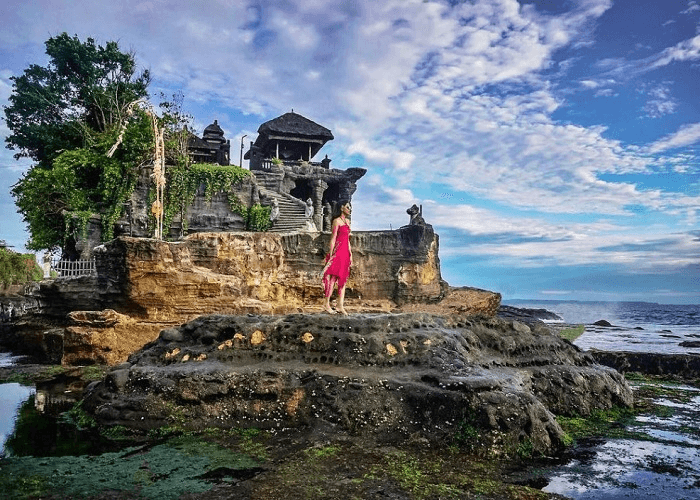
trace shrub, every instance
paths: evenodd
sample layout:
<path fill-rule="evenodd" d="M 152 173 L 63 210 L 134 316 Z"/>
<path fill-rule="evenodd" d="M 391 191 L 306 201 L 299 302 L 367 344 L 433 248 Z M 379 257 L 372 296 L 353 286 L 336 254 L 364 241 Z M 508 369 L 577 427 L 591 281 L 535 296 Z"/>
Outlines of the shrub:
<path fill-rule="evenodd" d="M 12 285 L 24 284 L 33 281 L 40 281 L 43 277 L 43 271 L 36 262 L 35 255 L 31 254 L 22 254 L 14 252 L 5 248 L 0 248 L 0 286 L 5 289 Z"/>

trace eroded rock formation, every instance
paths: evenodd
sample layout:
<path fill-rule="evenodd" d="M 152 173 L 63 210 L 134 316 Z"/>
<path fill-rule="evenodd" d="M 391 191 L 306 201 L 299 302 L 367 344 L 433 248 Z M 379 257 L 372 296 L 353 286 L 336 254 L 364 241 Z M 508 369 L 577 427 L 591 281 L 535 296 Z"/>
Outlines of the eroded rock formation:
<path fill-rule="evenodd" d="M 300 312 L 306 307 L 320 302 L 322 295 L 320 273 L 330 237 L 329 233 L 197 233 L 175 243 L 140 238 L 120 237 L 94 250 L 98 276 L 43 282 L 33 293 L 45 313 L 60 316 L 76 310 L 98 310 L 108 308 L 154 321 L 178 321 L 209 313 L 277 313 Z M 410 226 L 396 231 L 356 232 L 351 237 L 355 261 L 347 287 L 347 297 L 371 304 L 393 302 L 393 306 L 417 302 L 438 302 L 444 297 L 448 287 L 441 277 L 438 253 L 438 238 L 430 226 Z"/>
<path fill-rule="evenodd" d="M 179 327 L 163 330 L 157 339 L 108 373 L 104 380 L 89 387 L 84 406 L 103 424 L 117 424 L 148 429 L 177 422 L 196 429 L 210 426 L 279 428 L 322 424 L 343 432 L 365 435 L 381 441 L 407 438 L 414 435 L 448 442 L 465 425 L 480 429 L 480 440 L 514 446 L 528 439 L 536 451 L 547 452 L 561 446 L 563 434 L 553 414 L 589 414 L 593 409 L 632 404 L 632 394 L 623 377 L 616 371 L 596 364 L 590 356 L 545 329 L 503 319 L 406 313 L 402 314 L 358 314 L 343 318 L 314 314 L 271 316 L 204 316 Z"/>
<path fill-rule="evenodd" d="M 97 275 L 47 280 L 34 287 L 29 294 L 39 314 L 16 325 L 15 337 L 0 339 L 14 349 L 35 355 L 38 360 L 74 364 L 122 362 L 132 352 L 155 338 L 161 329 L 182 323 L 204 314 L 279 314 L 321 311 L 322 288 L 319 274 L 330 235 L 326 233 L 196 233 L 179 242 L 165 242 L 149 239 L 121 237 L 95 249 Z M 438 238 L 429 225 L 411 225 L 395 231 L 354 232 L 352 238 L 355 261 L 348 284 L 346 307 L 351 313 L 393 311 L 495 315 L 500 303 L 500 294 L 471 288 L 451 288 L 441 279 Z"/>

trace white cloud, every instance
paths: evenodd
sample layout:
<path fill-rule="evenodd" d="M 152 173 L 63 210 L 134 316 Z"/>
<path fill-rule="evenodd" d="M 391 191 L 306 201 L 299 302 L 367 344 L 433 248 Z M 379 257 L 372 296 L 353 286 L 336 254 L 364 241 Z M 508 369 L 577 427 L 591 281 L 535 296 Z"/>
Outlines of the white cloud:
<path fill-rule="evenodd" d="M 1 40 L 6 50 L 21 50 L 40 64 L 44 39 L 63 30 L 100 41 L 115 39 L 136 52 L 139 63 L 152 69 L 155 89 L 183 89 L 187 100 L 219 114 L 196 117 L 201 128 L 217 117 L 232 137 L 255 133 L 236 124 L 233 113 L 244 112 L 268 119 L 292 108 L 332 129 L 336 139 L 330 147 L 364 158 L 370 171 L 355 194 L 354 229 L 373 229 L 382 224 L 395 228 L 408 222 L 407 208 L 415 202 L 430 208 L 428 223 L 474 236 L 507 235 L 515 240 L 504 245 L 480 243 L 444 249 L 440 252 L 487 255 L 538 266 L 546 261 L 567 264 L 616 262 L 639 267 L 651 256 L 665 263 L 686 263 L 692 254 L 683 236 L 674 237 L 656 253 L 649 250 L 667 228 L 638 235 L 629 206 L 634 204 L 693 223 L 697 216 L 698 197 L 644 189 L 632 183 L 603 180 L 605 174 L 643 174 L 669 169 L 684 173 L 698 163 L 692 156 L 657 157 L 659 153 L 700 140 L 700 124 L 689 125 L 645 148 L 615 141 L 604 126 L 557 122 L 552 116 L 568 105 L 551 72 L 567 73 L 578 55 L 553 67 L 558 49 L 592 46 L 595 21 L 613 4 L 609 0 L 581 0 L 567 12 L 550 15 L 515 0 L 479 0 L 457 3 L 411 0 L 334 2 L 273 0 L 261 3 L 215 2 L 207 10 L 192 2 L 170 9 L 163 0 L 55 5 L 47 0 L 32 5 L 11 0 Z M 643 60 L 608 59 L 598 66 L 614 73 L 579 78 L 580 91 L 608 97 L 626 77 L 676 62 L 700 60 L 700 36 L 686 40 Z M 650 117 L 666 115 L 678 109 L 667 85 L 651 91 L 645 110 Z M 462 204 L 455 208 L 440 204 L 439 195 L 448 191 L 457 198 L 465 194 L 494 204 L 494 211 Z M 598 222 L 570 224 L 549 222 L 551 214 L 597 214 Z M 7 71 L 0 73 L 0 100 L 8 97 Z M 528 209 L 529 216 L 507 216 L 497 210 L 505 208 L 511 212 Z M 600 251 L 602 247 L 616 245 L 620 251 Z M 629 250 L 638 242 L 645 250 Z"/>
<path fill-rule="evenodd" d="M 652 67 L 656 68 L 670 64 L 672 62 L 678 62 L 688 60 L 695 60 L 700 58 L 700 35 L 693 38 L 683 41 L 672 47 L 666 49 L 655 58 L 656 60 L 653 62 Z"/>
<path fill-rule="evenodd" d="M 692 61 L 700 59 L 700 35 L 682 41 L 657 53 L 645 58 L 634 60 L 628 60 L 621 58 L 610 58 L 599 60 L 595 66 L 604 72 L 602 76 L 606 78 L 613 77 L 623 81 L 663 67 L 675 62 Z"/>
<path fill-rule="evenodd" d="M 691 124 L 685 125 L 675 132 L 651 144 L 648 149 L 652 153 L 656 153 L 671 149 L 692 145 L 700 141 L 700 123 Z"/>
<path fill-rule="evenodd" d="M 694 12 L 700 11 L 700 6 L 696 0 L 689 0 L 688 3 L 688 7 L 680 13 L 685 14 L 690 14 Z"/>
<path fill-rule="evenodd" d="M 409 217 L 406 211 L 411 205 L 420 203 L 410 189 L 402 188 L 395 188 L 384 185 L 383 178 L 371 177 L 367 181 L 365 188 L 357 191 L 353 196 L 353 230 L 381 230 L 400 227 L 409 223 Z"/>
<path fill-rule="evenodd" d="M 668 234 L 665 225 L 655 225 L 643 228 L 612 223 L 604 220 L 586 223 L 552 224 L 541 218 L 531 217 L 504 216 L 492 211 L 466 206 L 439 206 L 432 206 L 428 221 L 441 230 L 451 228 L 459 230 L 470 236 L 489 236 L 472 241 L 467 235 L 463 245 L 453 243 L 450 247 L 441 249 L 441 256 L 469 255 L 496 259 L 514 266 L 526 267 L 599 265 L 616 264 L 630 272 L 646 272 L 663 269 L 672 269 L 697 263 L 698 244 L 690 233 Z"/>
<path fill-rule="evenodd" d="M 678 102 L 671 94 L 670 84 L 665 82 L 652 87 L 647 93 L 650 98 L 646 103 L 643 109 L 647 117 L 656 118 L 669 114 L 674 113 L 678 107 Z"/>

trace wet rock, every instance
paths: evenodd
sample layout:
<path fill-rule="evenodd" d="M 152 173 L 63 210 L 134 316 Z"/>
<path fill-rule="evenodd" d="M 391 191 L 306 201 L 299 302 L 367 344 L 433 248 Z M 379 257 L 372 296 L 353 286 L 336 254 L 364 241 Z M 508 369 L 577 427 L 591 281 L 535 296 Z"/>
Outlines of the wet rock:
<path fill-rule="evenodd" d="M 592 324 L 596 326 L 607 327 L 612 327 L 615 325 L 612 325 L 609 321 L 605 320 L 599 320 L 595 322 Z"/>
<path fill-rule="evenodd" d="M 91 387 L 83 405 L 102 423 L 147 429 L 166 424 L 175 412 L 188 425 L 198 429 L 211 426 L 277 428 L 321 425 L 382 441 L 419 438 L 451 443 L 457 429 L 466 423 L 482 429 L 479 438 L 516 443 L 528 438 L 536 451 L 548 452 L 561 446 L 563 435 L 553 413 L 586 415 L 597 408 L 632 404 L 631 390 L 618 372 L 596 364 L 591 356 L 553 334 L 547 329 L 494 318 L 405 313 L 401 314 L 353 314 L 348 317 L 306 314 L 278 316 L 202 316 L 177 328 L 181 336 L 165 333 L 129 358 L 130 368 L 110 372 L 104 382 Z"/>
<path fill-rule="evenodd" d="M 545 309 L 521 308 L 505 305 L 501 305 L 498 309 L 498 316 L 507 319 L 515 319 L 527 323 L 546 320 L 551 321 L 562 321 L 561 317 L 554 313 Z"/>
<path fill-rule="evenodd" d="M 654 376 L 660 376 L 684 380 L 695 380 L 700 379 L 700 354 L 668 354 L 641 352 L 615 352 L 590 349 L 590 353 L 597 362 L 615 369 L 622 373 L 633 372 Z"/>
<path fill-rule="evenodd" d="M 180 329 L 174 328 L 170 328 L 163 330 L 160 334 L 160 338 L 166 341 L 174 341 L 179 342 L 185 339 L 184 338 L 183 334 Z"/>
<path fill-rule="evenodd" d="M 116 369 L 118 370 L 113 370 L 107 374 L 106 378 L 106 382 L 114 391 L 119 391 L 124 388 L 129 378 L 129 369 Z"/>

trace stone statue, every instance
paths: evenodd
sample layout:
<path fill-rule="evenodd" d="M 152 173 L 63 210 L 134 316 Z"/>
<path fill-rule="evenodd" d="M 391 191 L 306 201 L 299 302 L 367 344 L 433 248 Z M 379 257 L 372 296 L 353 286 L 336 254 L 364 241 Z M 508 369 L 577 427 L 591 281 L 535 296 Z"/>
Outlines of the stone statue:
<path fill-rule="evenodd" d="M 426 225 L 426 223 L 422 216 L 422 207 L 419 207 L 415 204 L 406 211 L 410 215 L 410 220 L 409 225 Z"/>
<path fill-rule="evenodd" d="M 51 255 L 47 252 L 45 253 L 44 253 L 41 267 L 43 272 L 44 278 L 50 278 L 51 264 Z"/>
<path fill-rule="evenodd" d="M 274 223 L 279 217 L 280 213 L 279 207 L 278 200 L 275 198 L 272 203 L 272 207 L 270 215 L 270 221 Z"/>
<path fill-rule="evenodd" d="M 314 211 L 313 202 L 311 198 L 306 199 L 305 218 L 309 219 L 313 217 L 314 213 Z"/>

